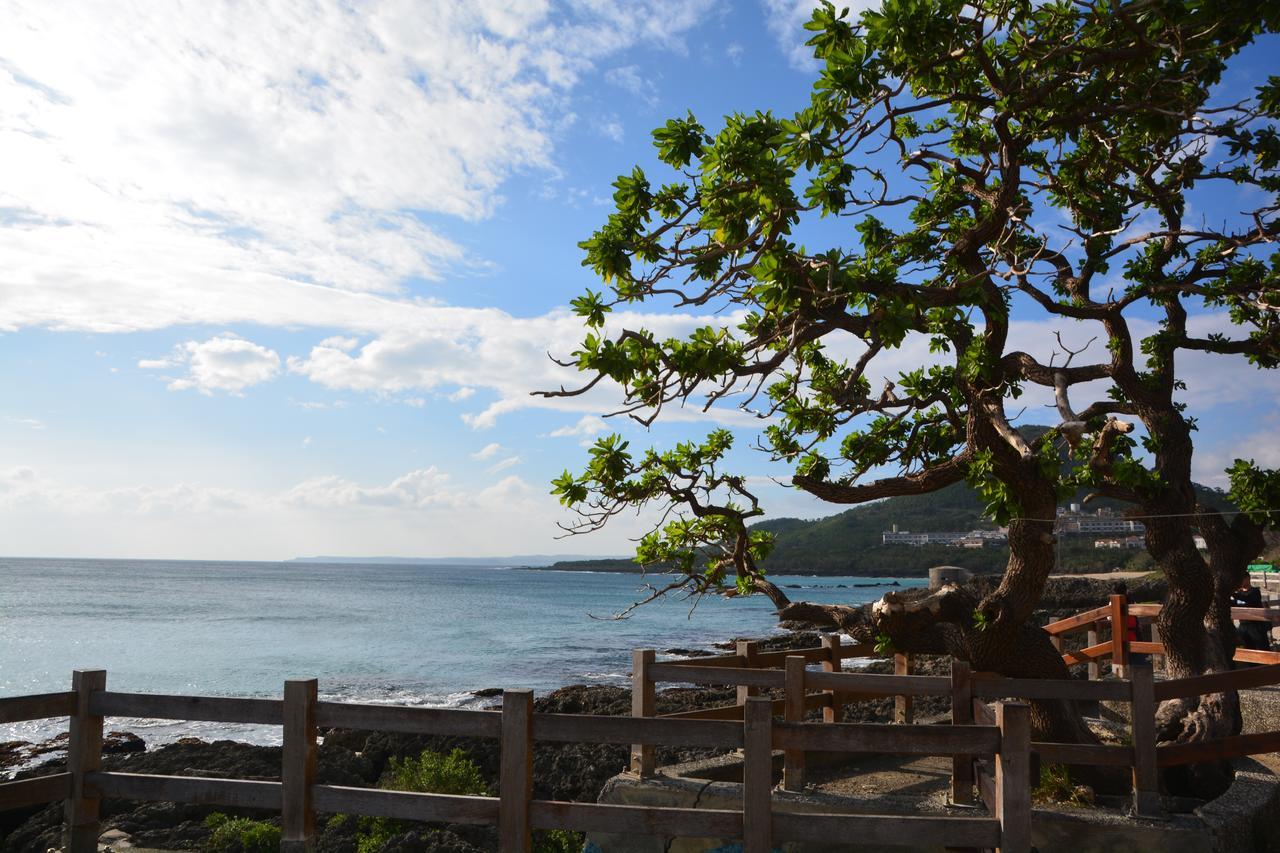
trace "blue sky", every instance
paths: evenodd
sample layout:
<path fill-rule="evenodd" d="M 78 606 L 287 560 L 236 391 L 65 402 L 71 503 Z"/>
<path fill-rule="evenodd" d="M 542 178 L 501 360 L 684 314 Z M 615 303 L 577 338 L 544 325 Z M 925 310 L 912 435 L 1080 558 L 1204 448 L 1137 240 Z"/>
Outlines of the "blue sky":
<path fill-rule="evenodd" d="M 0 500 L 0 554 L 270 559 L 306 554 L 473 555 L 527 553 L 624 553 L 645 519 L 625 519 L 593 538 L 557 542 L 555 522 L 566 519 L 548 493 L 549 479 L 579 464 L 615 398 L 606 393 L 572 401 L 538 401 L 527 392 L 574 380 L 544 357 L 572 350 L 580 327 L 564 306 L 593 282 L 575 245 L 604 220 L 613 177 L 637 163 L 653 165 L 649 130 L 689 108 L 711 126 L 727 111 L 801 107 L 814 72 L 801 47 L 809 2 L 420 2 L 220 4 L 86 7 L 19 0 L 0 36 Z M 1200 475 L 1209 482 L 1240 448 L 1277 465 L 1275 379 L 1204 360 L 1189 365 L 1190 398 L 1206 432 Z M 690 412 L 647 433 L 628 423 L 610 424 L 637 443 L 665 445 L 718 424 L 749 428 L 749 418 L 729 412 L 708 419 Z M 816 517 L 830 509 L 761 479 L 772 513 Z M 660 312 L 634 320 L 669 333 L 690 329 L 698 318 Z M 1029 347 L 1046 345 L 1047 327 L 1029 321 L 1017 330 Z M 761 478 L 777 470 L 743 452 L 742 469 Z M 1266 58 L 1249 57 L 1239 73 L 1255 77 Z M 922 347 L 900 353 L 902 367 L 925 359 Z"/>

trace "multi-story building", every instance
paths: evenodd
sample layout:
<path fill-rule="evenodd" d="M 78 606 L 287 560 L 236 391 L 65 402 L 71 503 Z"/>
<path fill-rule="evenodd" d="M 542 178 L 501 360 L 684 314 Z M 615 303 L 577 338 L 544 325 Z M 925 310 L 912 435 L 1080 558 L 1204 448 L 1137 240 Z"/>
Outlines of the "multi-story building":
<path fill-rule="evenodd" d="M 1116 534 L 1139 535 L 1145 532 L 1145 526 L 1140 522 L 1123 517 L 1110 508 L 1103 508 L 1087 513 L 1081 510 L 1081 504 L 1072 504 L 1068 507 L 1058 507 L 1055 532 L 1065 535 L 1077 534 L 1082 535 Z"/>
<path fill-rule="evenodd" d="M 908 545 L 917 547 L 927 545 L 942 545 L 956 547 L 977 548 L 1002 545 L 1007 539 L 1007 530 L 936 531 L 922 532 L 899 531 L 895 523 L 892 530 L 882 532 L 882 544 Z"/>

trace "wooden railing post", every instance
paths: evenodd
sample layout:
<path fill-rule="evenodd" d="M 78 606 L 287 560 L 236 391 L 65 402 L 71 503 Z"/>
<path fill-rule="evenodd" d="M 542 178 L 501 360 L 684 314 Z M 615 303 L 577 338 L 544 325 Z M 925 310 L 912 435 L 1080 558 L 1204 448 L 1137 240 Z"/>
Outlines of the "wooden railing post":
<path fill-rule="evenodd" d="M 759 667 L 758 658 L 758 643 L 754 641 L 736 641 L 736 654 L 743 659 L 743 666 L 748 669 L 755 669 Z M 759 695 L 758 688 L 739 685 L 737 691 L 736 705 L 744 705 L 747 697 Z"/>
<path fill-rule="evenodd" d="M 1092 647 L 1099 645 L 1099 633 L 1097 629 L 1097 623 L 1090 623 L 1090 627 L 1086 633 L 1086 647 Z M 1091 659 L 1087 664 L 1087 679 L 1093 681 L 1099 680 L 1100 676 L 1100 664 L 1095 660 Z"/>
<path fill-rule="evenodd" d="M 655 651 L 651 649 L 639 649 L 633 651 L 632 682 L 632 717 L 653 717 L 656 713 L 656 698 L 655 685 L 649 675 L 649 666 L 653 664 L 656 658 Z M 649 744 L 632 744 L 630 771 L 642 776 L 652 775 L 655 768 L 655 747 Z"/>
<path fill-rule="evenodd" d="M 1112 662 L 1113 670 L 1118 677 L 1124 677 L 1124 670 L 1128 663 L 1129 652 L 1127 599 L 1125 595 L 1115 594 L 1110 597 L 1110 614 L 1112 645 Z"/>
<path fill-rule="evenodd" d="M 533 722 L 533 692 L 529 690 L 506 690 L 503 694 L 500 747 L 499 810 L 499 838 L 501 853 L 531 853 L 533 848 L 530 816 L 532 796 L 533 762 L 532 726 Z"/>
<path fill-rule="evenodd" d="M 744 710 L 744 758 L 743 781 L 743 853 L 770 853 L 772 847 L 772 702 L 765 697 L 748 697 Z"/>
<path fill-rule="evenodd" d="M 1131 706 L 1131 736 L 1134 752 L 1133 782 L 1134 794 L 1134 813 L 1139 816 L 1155 818 L 1163 817 L 1164 813 L 1159 793 L 1159 777 L 1156 746 L 1154 684 L 1152 668 L 1148 665 L 1135 664 L 1130 666 Z"/>
<path fill-rule="evenodd" d="M 953 725 L 968 725 L 973 723 L 971 670 L 967 662 L 953 659 L 951 666 L 951 712 Z M 973 756 L 954 756 L 952 760 L 951 801 L 957 804 L 972 804 L 974 780 Z"/>
<path fill-rule="evenodd" d="M 286 680 L 284 687 L 283 717 L 281 853 L 309 853 L 314 850 L 317 834 L 312 791 L 316 780 L 317 750 L 316 706 L 318 699 L 318 685 L 315 679 Z"/>
<path fill-rule="evenodd" d="M 995 757 L 996 815 L 1001 827 L 1001 840 L 998 849 L 999 853 L 1030 853 L 1031 842 L 1030 716 L 1028 704 L 1002 701 L 996 704 L 996 724 L 1001 730 L 1001 748 Z"/>
<path fill-rule="evenodd" d="M 896 695 L 895 700 L 895 722 L 902 724 L 909 724 L 913 722 L 913 696 Z M 895 675 L 910 675 L 912 671 L 912 656 L 908 653 L 896 652 L 894 656 L 894 669 Z"/>
<path fill-rule="evenodd" d="M 75 670 L 72 679 L 72 691 L 76 693 L 75 713 L 70 717 L 69 737 L 67 757 L 67 771 L 72 774 L 71 795 L 65 802 L 64 844 L 67 853 L 96 853 L 100 831 L 100 799 L 86 792 L 85 775 L 101 769 L 103 733 L 103 718 L 89 713 L 89 701 L 91 693 L 106 689 L 106 672 L 102 670 Z"/>
<path fill-rule="evenodd" d="M 805 715 L 805 697 L 804 682 L 806 663 L 804 656 L 787 656 L 785 660 L 784 688 L 785 692 L 784 719 L 788 722 L 803 723 Z M 797 792 L 804 790 L 805 756 L 804 750 L 788 749 L 784 754 L 783 788 L 788 791 Z"/>
<path fill-rule="evenodd" d="M 822 671 L 827 673 L 840 672 L 842 668 L 841 641 L 839 634 L 830 634 L 822 636 L 822 646 L 827 655 L 822 662 Z M 823 708 L 823 722 L 830 723 L 838 721 L 842 710 L 836 691 L 832 690 L 826 690 L 829 701 L 828 705 Z"/>

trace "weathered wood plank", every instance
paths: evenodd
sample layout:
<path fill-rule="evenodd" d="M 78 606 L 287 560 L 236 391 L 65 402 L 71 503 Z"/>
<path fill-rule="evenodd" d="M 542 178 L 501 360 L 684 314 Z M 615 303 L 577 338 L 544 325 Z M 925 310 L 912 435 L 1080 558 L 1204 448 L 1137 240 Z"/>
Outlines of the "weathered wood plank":
<path fill-rule="evenodd" d="M 950 691 L 950 678 L 946 676 L 900 675 L 882 675 L 867 673 L 843 672 L 838 673 L 816 672 L 807 672 L 805 678 L 806 688 L 813 689 L 882 696 L 905 695 L 915 696 L 948 695 Z"/>
<path fill-rule="evenodd" d="M 1231 618 L 1236 620 L 1245 621 L 1259 621 L 1275 623 L 1280 620 L 1280 609 L 1263 607 L 1264 608 L 1253 608 L 1233 607 L 1231 610 Z"/>
<path fill-rule="evenodd" d="M 651 679 L 655 682 L 668 682 L 736 686 L 777 688 L 783 686 L 784 674 L 777 670 L 764 670 L 704 668 L 682 664 L 654 663 L 649 669 Z"/>
<path fill-rule="evenodd" d="M 1251 755 L 1275 752 L 1280 752 L 1280 732 L 1265 732 L 1225 737 L 1203 742 L 1159 746 L 1156 750 L 1158 766 L 1163 767 L 1206 761 L 1235 758 Z"/>
<path fill-rule="evenodd" d="M 772 707 L 768 700 L 752 696 L 746 703 L 744 726 L 744 754 L 742 824 L 744 853 L 771 853 L 772 849 Z"/>
<path fill-rule="evenodd" d="M 0 812 L 35 805 L 41 805 L 69 798 L 72 790 L 73 776 L 69 773 L 59 773 L 16 781 L 0 782 Z"/>
<path fill-rule="evenodd" d="M 75 709 L 76 693 L 69 691 L 0 698 L 0 724 L 71 716 Z"/>
<path fill-rule="evenodd" d="M 316 706 L 317 725 L 326 728 L 343 728 L 445 736 L 497 738 L 500 734 L 500 712 L 488 711 L 329 702 L 321 701 Z"/>
<path fill-rule="evenodd" d="M 1102 656 L 1088 658 L 1086 676 L 1089 681 L 1096 681 L 1100 679 L 1101 670 L 1099 661 Z M 1099 635 L 1096 625 L 1086 632 L 1086 650 L 1097 650 L 1101 645 L 1099 641 Z M 1070 666 L 1077 662 L 1064 656 L 1064 661 Z M 1105 649 L 1100 651 L 1104 654 L 1110 654 L 1110 644 L 1108 643 Z"/>
<path fill-rule="evenodd" d="M 1156 751 L 1157 738 L 1155 724 L 1156 703 L 1154 697 L 1153 671 L 1150 665 L 1129 665 L 1132 692 L 1131 709 L 1131 740 L 1134 752 L 1134 761 L 1132 773 L 1135 813 L 1140 816 L 1151 817 L 1162 817 L 1164 812 L 1159 793 L 1159 776 Z"/>
<path fill-rule="evenodd" d="M 1000 750 L 995 757 L 995 817 L 1000 821 L 1000 842 L 996 848 L 999 853 L 1028 853 L 1031 849 L 1030 712 L 1029 706 L 1023 703 L 1001 702 L 996 705 L 996 717 L 1001 736 Z"/>
<path fill-rule="evenodd" d="M 922 755 L 987 755 L 999 750 L 1001 741 L 999 731 L 992 726 L 954 726 L 858 724 L 853 723 L 815 724 L 781 722 L 773 725 L 773 747 L 784 749 L 802 749 L 810 751 L 869 752 Z"/>
<path fill-rule="evenodd" d="M 100 798 L 86 784 L 88 775 L 100 770 L 102 758 L 103 728 L 103 716 L 91 710 L 92 698 L 106 688 L 106 672 L 101 670 L 78 670 L 73 672 L 72 689 L 76 696 L 74 713 L 69 717 L 69 735 L 66 769 L 73 776 L 71 792 L 64 805 L 64 843 L 67 853 L 96 853 L 99 834 Z"/>
<path fill-rule="evenodd" d="M 529 853 L 533 850 L 530 818 L 530 804 L 532 800 L 533 756 L 533 692 L 529 690 L 506 690 L 503 695 L 499 777 L 499 838 L 503 853 Z"/>
<path fill-rule="evenodd" d="M 1109 641 L 1096 644 L 1071 652 L 1064 653 L 1062 657 L 1065 664 L 1071 666 L 1086 663 L 1093 665 L 1096 661 L 1108 658 L 1112 651 L 1112 643 Z M 1096 680 L 1092 674 L 1089 680 Z"/>
<path fill-rule="evenodd" d="M 737 655 L 744 660 L 744 670 L 752 670 L 761 668 L 759 660 L 758 645 L 757 641 L 739 640 L 736 644 Z M 736 704 L 744 704 L 748 697 L 758 695 L 758 686 L 739 682 L 734 682 L 737 684 L 736 695 Z"/>
<path fill-rule="evenodd" d="M 1236 690 L 1269 685 L 1280 683 L 1280 663 L 1161 682 L 1154 685 L 1154 697 L 1157 701 L 1201 695 L 1229 690 Z"/>
<path fill-rule="evenodd" d="M 1264 664 L 1280 664 L 1280 652 L 1240 648 L 1236 648 L 1233 660 L 1241 662 Z"/>
<path fill-rule="evenodd" d="M 280 811 L 282 807 L 282 784 L 278 782 L 219 779 L 110 772 L 95 772 L 87 775 L 86 786 L 99 798 L 186 803 L 232 807 L 257 808 Z"/>
<path fill-rule="evenodd" d="M 996 725 L 996 718 L 994 710 L 992 706 L 978 699 L 974 699 L 972 704 L 973 716 L 973 722 L 978 725 L 985 726 L 992 726 Z"/>
<path fill-rule="evenodd" d="M 914 716 L 913 700 L 911 694 L 899 694 L 894 696 L 894 721 L 898 724 L 909 724 L 913 722 Z M 894 676 L 906 677 L 911 675 L 913 662 L 912 657 L 909 653 L 896 652 L 894 656 Z"/>
<path fill-rule="evenodd" d="M 111 692 L 96 693 L 90 710 L 97 715 L 163 719 L 280 725 L 283 721 L 283 701 L 277 699 L 189 696 Z"/>
<path fill-rule="evenodd" d="M 327 814 L 344 813 L 422 821 L 442 821 L 475 825 L 496 825 L 499 819 L 499 802 L 497 798 L 390 791 L 374 789 L 318 785 L 313 790 L 314 803 L 318 812 Z"/>
<path fill-rule="evenodd" d="M 286 681 L 284 687 L 283 743 L 281 776 L 283 801 L 281 827 L 281 853 L 306 853 L 314 848 L 316 839 L 316 823 L 312 792 L 316 779 L 317 759 L 317 737 L 316 708 L 318 693 L 318 682 L 314 679 Z"/>
<path fill-rule="evenodd" d="M 656 687 L 651 672 L 657 653 L 651 649 L 638 649 L 633 651 L 632 674 L 632 698 L 631 715 L 633 719 L 652 719 L 656 713 Z M 631 746 L 630 763 L 630 770 L 638 775 L 645 776 L 651 775 L 655 769 L 655 751 L 652 745 L 636 740 Z"/>
<path fill-rule="evenodd" d="M 533 718 L 533 736 L 535 740 L 592 743 L 606 743 L 681 746 L 697 746 L 717 748 L 737 748 L 742 746 L 742 725 L 730 721 L 675 719 L 668 717 L 652 717 L 648 718 L 558 714 L 535 714 Z"/>
<path fill-rule="evenodd" d="M 801 656 L 789 656 L 786 660 L 784 673 L 785 677 L 785 692 L 784 719 L 790 723 L 803 723 L 805 715 L 805 702 L 804 683 L 806 668 L 806 659 Z M 805 763 L 805 753 L 803 749 L 787 749 L 784 754 L 783 788 L 788 791 L 797 792 L 804 790 Z"/>
<path fill-rule="evenodd" d="M 973 676 L 973 696 L 983 698 L 1054 699 L 1080 699 L 1129 701 L 1129 687 L 1127 683 L 1116 681 L 1087 681 L 1072 679 L 1021 679 L 994 677 L 983 674 Z"/>
<path fill-rule="evenodd" d="M 744 706 L 735 704 L 660 715 L 656 719 L 688 719 L 711 720 L 742 720 Z"/>
<path fill-rule="evenodd" d="M 842 655 L 841 636 L 837 634 L 827 634 L 822 636 L 822 646 L 826 653 L 826 657 L 820 662 L 823 673 L 832 673 L 839 672 L 841 668 Z M 839 719 L 842 708 L 842 704 L 835 691 L 828 691 L 824 693 L 828 700 L 823 712 L 823 722 L 832 723 Z"/>
<path fill-rule="evenodd" d="M 1112 659 L 1113 667 L 1127 667 L 1129 659 L 1129 642 L 1127 626 L 1127 596 L 1118 594 L 1110 596 L 1110 615 L 1112 646 Z"/>
<path fill-rule="evenodd" d="M 968 662 L 953 659 L 951 666 L 951 713 L 953 725 L 971 725 L 973 721 L 972 706 L 972 673 Z M 971 756 L 952 756 L 951 802 L 970 805 L 973 801 L 973 760 Z"/>
<path fill-rule="evenodd" d="M 1072 632 L 1081 629 L 1107 617 L 1109 613 L 1109 606 L 1101 606 L 1088 611 L 1050 623 L 1043 627 L 1045 631 L 1052 635 L 1059 635 Z"/>
<path fill-rule="evenodd" d="M 897 845 L 909 843 L 913 847 L 994 847 L 1000 842 L 1000 823 L 990 818 L 914 816 L 897 815 L 819 814 L 778 812 L 773 817 L 774 841 L 802 841 L 823 843 L 842 838 L 854 840 L 861 845 Z"/>
<path fill-rule="evenodd" d="M 976 780 L 980 798 L 990 814 L 995 815 L 997 812 L 994 759 L 989 760 L 979 759 L 974 762 Z"/>
<path fill-rule="evenodd" d="M 742 838 L 742 812 L 729 810 L 667 808 L 536 800 L 530 805 L 533 827 L 541 829 L 559 829 L 632 835 Z"/>
<path fill-rule="evenodd" d="M 1116 745 L 1072 744 L 1046 742 L 1032 742 L 1032 751 L 1038 753 L 1043 763 L 1131 767 L 1135 761 L 1132 747 Z"/>
<path fill-rule="evenodd" d="M 764 668 L 785 667 L 786 660 L 790 657 L 797 656 L 801 657 L 808 663 L 819 663 L 827 659 L 827 650 L 822 646 L 766 653 L 759 653 L 756 658 L 757 668 Z"/>

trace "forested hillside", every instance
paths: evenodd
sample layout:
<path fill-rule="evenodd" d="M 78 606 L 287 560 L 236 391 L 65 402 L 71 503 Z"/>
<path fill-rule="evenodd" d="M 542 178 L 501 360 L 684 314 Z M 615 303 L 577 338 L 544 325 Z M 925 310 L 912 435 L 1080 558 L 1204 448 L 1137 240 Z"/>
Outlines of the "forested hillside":
<path fill-rule="evenodd" d="M 817 520 L 782 518 L 763 521 L 754 527 L 773 532 L 777 545 L 764 566 L 773 574 L 859 575 L 868 576 L 920 576 L 936 565 L 958 565 L 978 572 L 1001 571 L 1008 557 L 1007 547 L 970 549 L 942 546 L 881 545 L 881 534 L 896 524 L 901 531 L 967 531 L 973 529 L 992 529 L 996 526 L 983 517 L 981 501 L 967 484 L 959 483 L 927 495 L 897 497 L 857 507 Z M 1092 536 L 1063 536 L 1060 551 L 1060 571 L 1104 571 L 1119 567 L 1138 570 L 1151 566 L 1145 551 L 1095 550 Z M 640 571 L 640 567 L 628 560 L 560 561 L 549 568 L 565 570 Z M 1216 507 L 1227 506 L 1222 492 L 1202 487 L 1201 501 Z M 1097 501 L 1089 506 L 1120 506 L 1109 501 Z"/>

